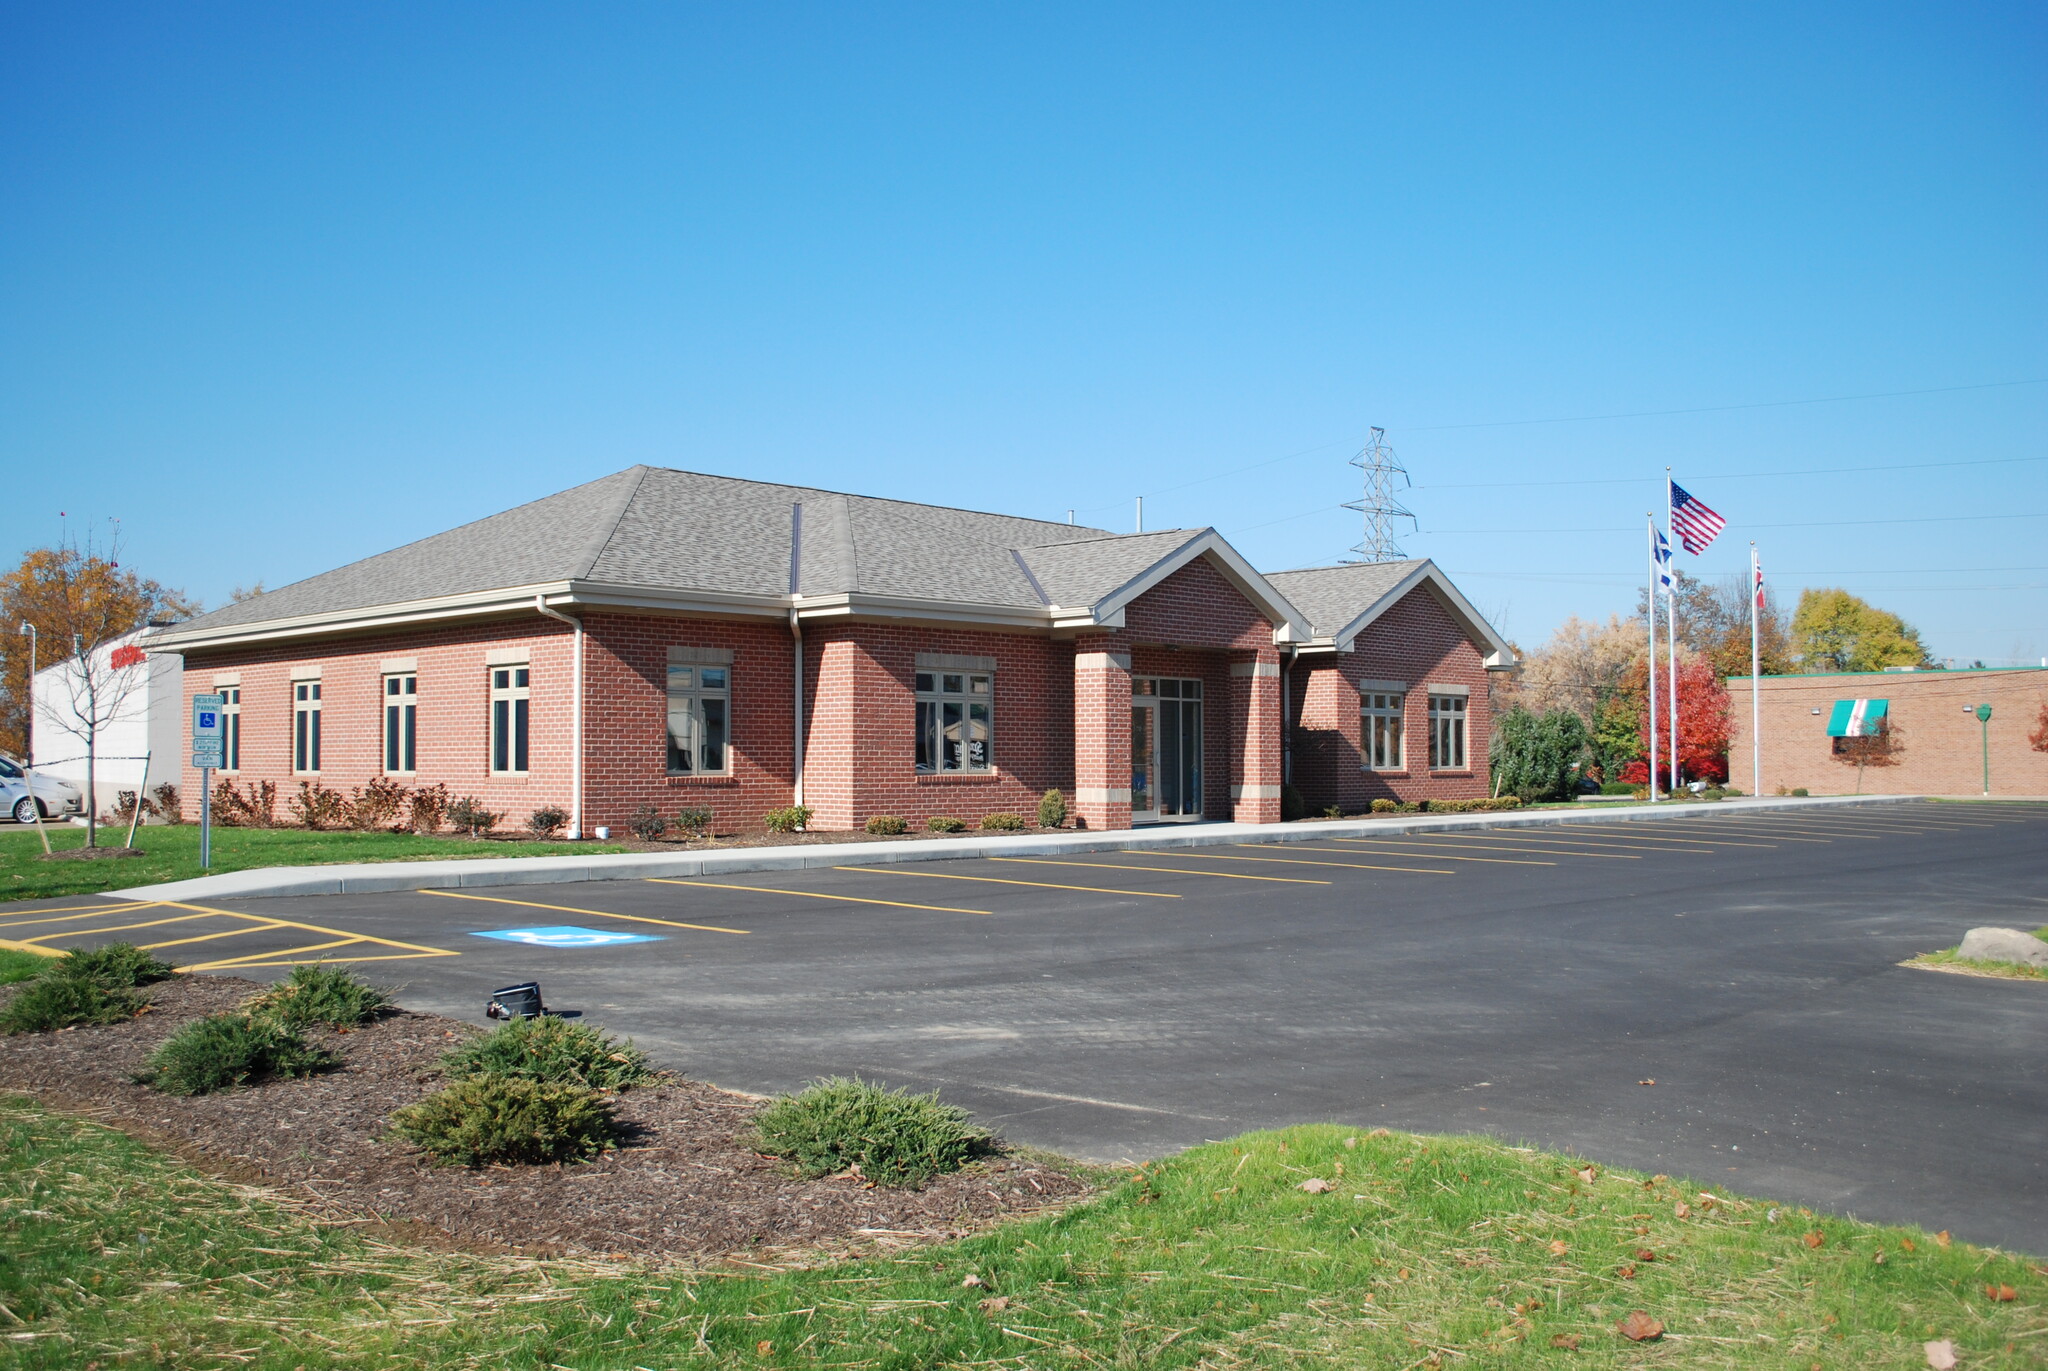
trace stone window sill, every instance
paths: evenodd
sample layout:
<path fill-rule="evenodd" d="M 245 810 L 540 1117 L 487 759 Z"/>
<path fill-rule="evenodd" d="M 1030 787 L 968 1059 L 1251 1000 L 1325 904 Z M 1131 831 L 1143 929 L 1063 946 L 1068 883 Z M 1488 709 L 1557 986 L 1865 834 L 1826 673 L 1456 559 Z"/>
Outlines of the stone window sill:
<path fill-rule="evenodd" d="M 736 777 L 729 775 L 708 775 L 668 774 L 665 778 L 670 787 L 687 788 L 736 788 L 739 784 Z"/>
<path fill-rule="evenodd" d="M 1375 768 L 1368 766 L 1361 768 L 1363 773 L 1370 776 L 1392 779 L 1408 779 L 1412 773 L 1405 769 L 1392 770 Z"/>
<path fill-rule="evenodd" d="M 1432 777 L 1440 776 L 1447 777 L 1470 777 L 1476 774 L 1470 768 L 1438 769 L 1433 767 L 1429 773 Z"/>
<path fill-rule="evenodd" d="M 999 783 L 1001 779 L 999 773 L 992 772 L 916 773 L 915 780 L 918 785 L 986 785 Z"/>

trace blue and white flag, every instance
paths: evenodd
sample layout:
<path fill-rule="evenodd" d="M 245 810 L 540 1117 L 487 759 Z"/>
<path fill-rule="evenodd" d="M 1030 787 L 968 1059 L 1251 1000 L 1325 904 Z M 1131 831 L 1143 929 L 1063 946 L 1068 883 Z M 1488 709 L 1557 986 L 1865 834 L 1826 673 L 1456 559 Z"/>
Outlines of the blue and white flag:
<path fill-rule="evenodd" d="M 1653 522 L 1651 530 L 1654 538 L 1655 557 L 1659 582 L 1668 592 L 1673 586 L 1671 570 L 1672 550 L 1666 537 L 1662 531 L 1656 529 Z"/>

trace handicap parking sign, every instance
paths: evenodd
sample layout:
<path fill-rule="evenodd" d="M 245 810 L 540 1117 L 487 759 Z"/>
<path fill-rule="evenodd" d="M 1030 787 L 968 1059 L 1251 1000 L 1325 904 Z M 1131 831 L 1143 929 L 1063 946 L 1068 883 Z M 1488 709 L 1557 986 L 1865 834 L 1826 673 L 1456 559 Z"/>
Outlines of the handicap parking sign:
<path fill-rule="evenodd" d="M 582 948 L 662 940 L 659 936 L 591 929 L 573 926 L 549 926 L 473 932 L 475 936 L 522 943 L 533 946 L 557 948 Z"/>

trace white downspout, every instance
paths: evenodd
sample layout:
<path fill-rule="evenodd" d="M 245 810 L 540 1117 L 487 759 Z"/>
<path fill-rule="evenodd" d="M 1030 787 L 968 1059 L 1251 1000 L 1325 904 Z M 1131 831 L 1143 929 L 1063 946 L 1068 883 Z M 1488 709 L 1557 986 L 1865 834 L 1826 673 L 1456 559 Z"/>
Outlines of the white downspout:
<path fill-rule="evenodd" d="M 579 841 L 583 835 L 584 785 L 584 626 L 580 617 L 567 615 L 547 606 L 544 595 L 536 594 L 535 607 L 538 612 L 571 625 L 574 631 L 572 677 L 572 810 L 568 838 Z"/>
<path fill-rule="evenodd" d="M 798 611 L 793 607 L 789 613 L 789 623 L 793 641 L 794 668 L 793 719 L 794 763 L 793 786 L 793 804 L 800 808 L 805 801 L 804 763 L 805 753 L 804 670 L 804 646 Z"/>
<path fill-rule="evenodd" d="M 801 555 L 803 532 L 803 504 L 793 501 L 792 506 L 788 592 L 790 597 L 789 624 L 793 642 L 793 806 L 802 807 L 805 802 L 804 767 L 805 741 L 804 679 L 804 645 L 798 610 L 795 603 L 801 593 Z"/>

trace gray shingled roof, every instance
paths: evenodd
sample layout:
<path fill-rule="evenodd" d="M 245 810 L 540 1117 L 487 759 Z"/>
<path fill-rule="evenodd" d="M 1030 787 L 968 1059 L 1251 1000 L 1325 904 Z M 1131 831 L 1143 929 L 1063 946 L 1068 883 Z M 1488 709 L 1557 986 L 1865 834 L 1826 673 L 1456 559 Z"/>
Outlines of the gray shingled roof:
<path fill-rule="evenodd" d="M 1325 568 L 1269 573 L 1265 579 L 1309 619 L 1312 632 L 1319 638 L 1331 637 L 1379 602 L 1402 581 L 1427 562 L 1427 558 L 1399 561 L 1351 564 Z"/>
<path fill-rule="evenodd" d="M 1122 536 L 1087 527 L 641 466 L 635 467 L 206 614 L 178 626 L 178 635 L 569 579 L 648 589 L 773 596 L 790 593 L 791 505 L 803 505 L 798 589 L 807 596 L 855 593 L 1005 606 L 1092 605 L 1197 535 L 1186 531 Z"/>

